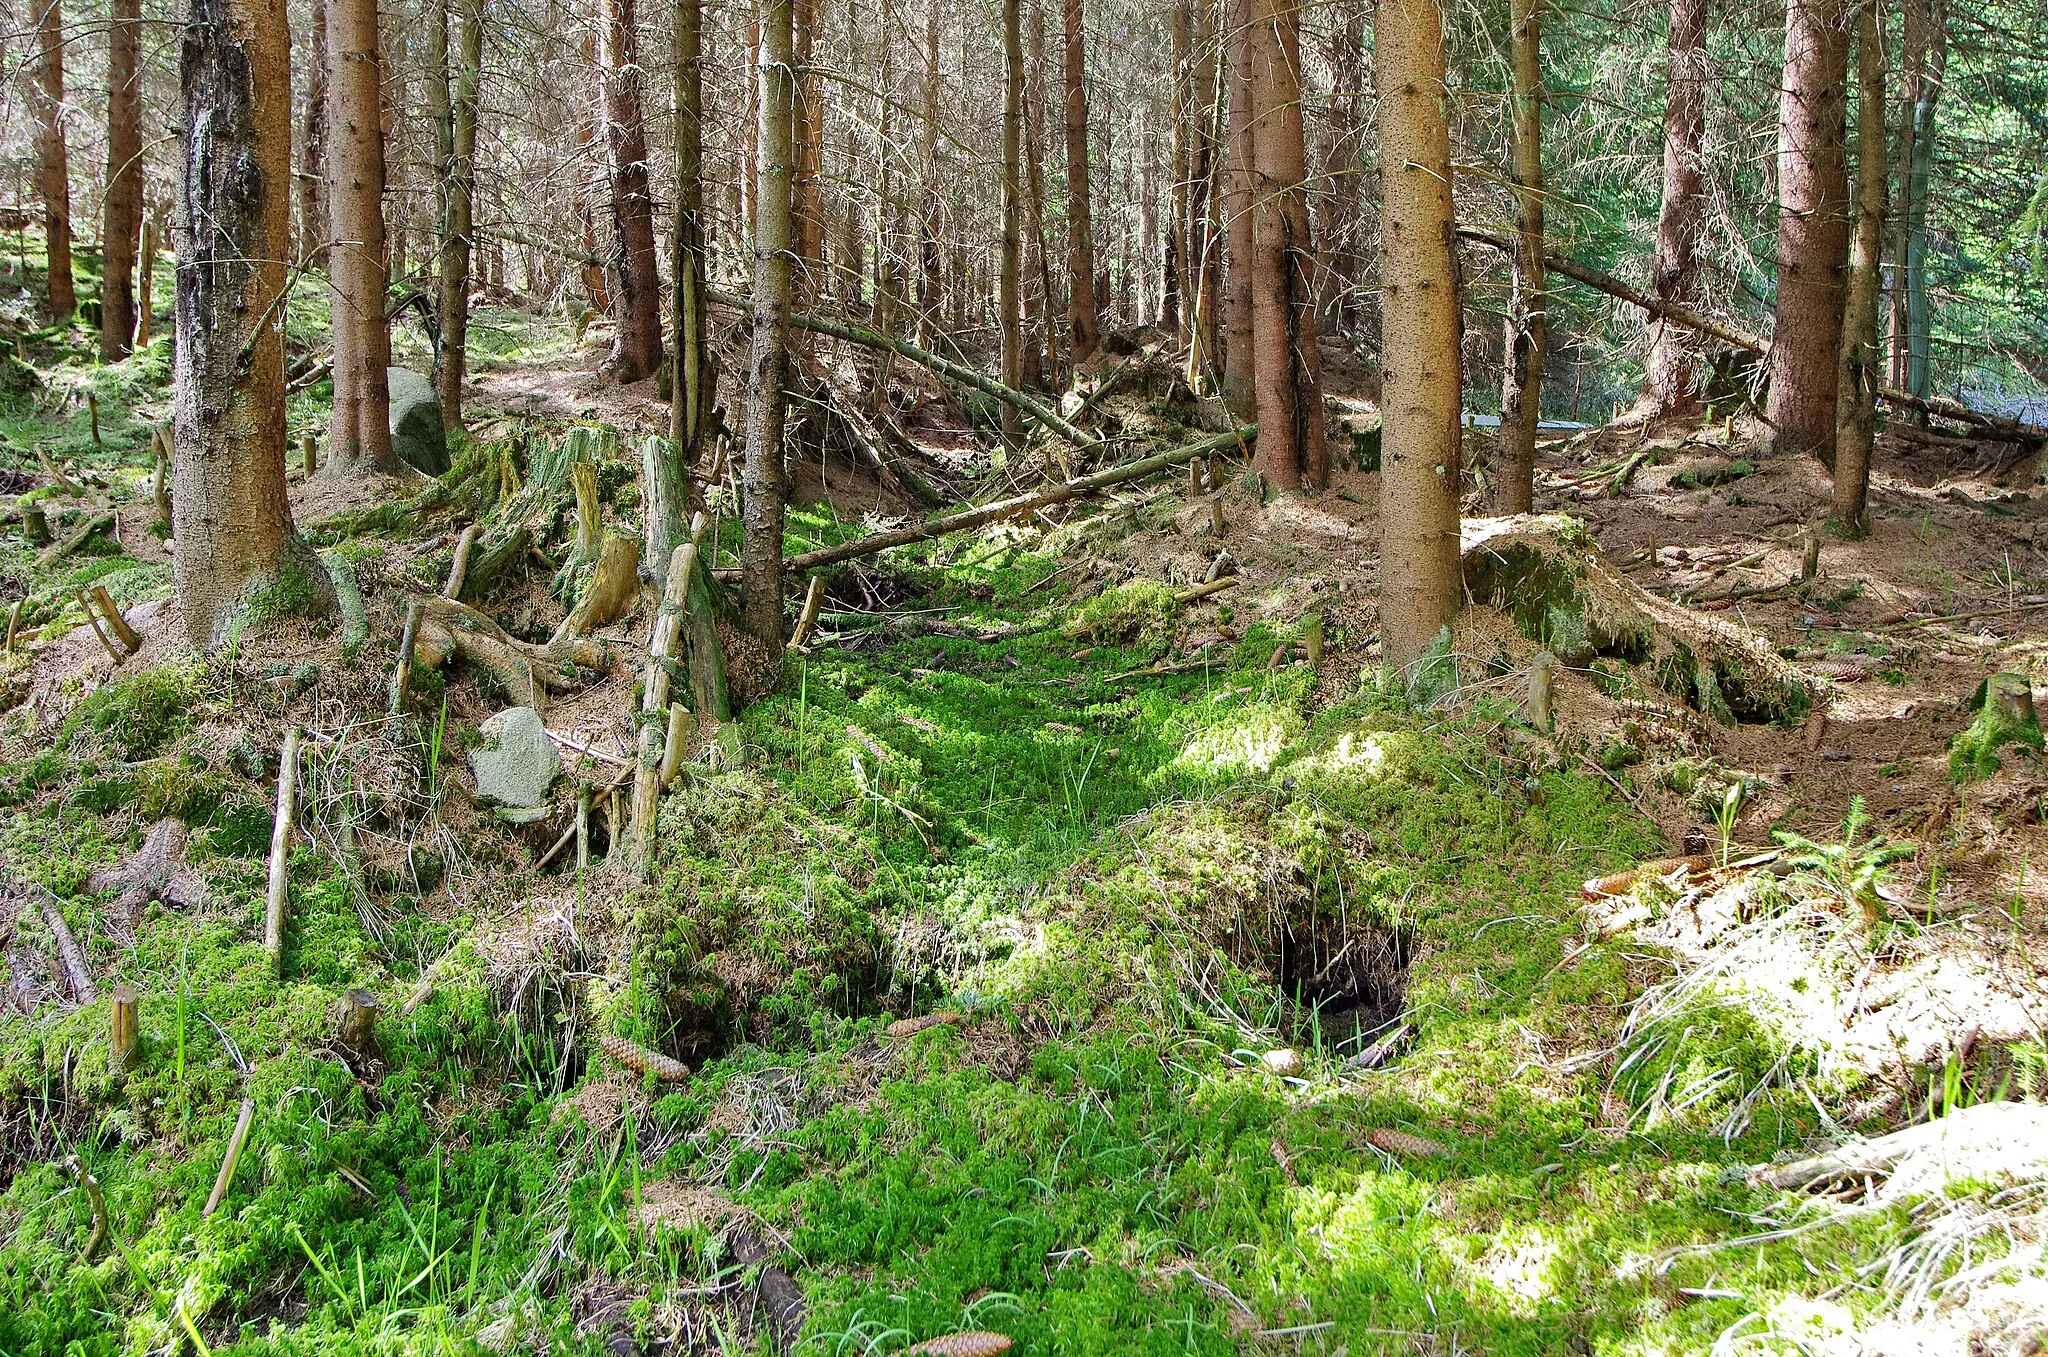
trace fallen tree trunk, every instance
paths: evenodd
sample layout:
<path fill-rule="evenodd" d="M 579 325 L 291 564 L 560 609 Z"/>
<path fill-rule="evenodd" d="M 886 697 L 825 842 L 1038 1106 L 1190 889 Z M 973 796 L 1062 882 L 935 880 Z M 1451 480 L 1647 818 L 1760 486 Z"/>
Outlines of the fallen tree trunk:
<path fill-rule="evenodd" d="M 1550 270 L 1642 309 L 1651 316 L 1674 322 L 1760 356 L 1768 356 L 1772 345 L 1768 338 L 1735 327 L 1681 304 L 1667 302 L 1642 292 L 1619 279 L 1563 255 L 1545 251 L 1544 262 Z M 2014 439 L 2048 444 L 2048 429 L 1973 410 L 1955 401 L 1939 397 L 1922 397 L 1893 387 L 1879 387 L 1878 397 L 1889 404 L 1968 425 Z M 1506 237 L 1475 229 L 1459 228 L 1460 237 L 1510 253 L 1514 246 Z"/>
<path fill-rule="evenodd" d="M 790 325 L 878 350 L 892 352 L 963 385 L 967 385 L 1012 406 L 1077 447 L 1098 447 L 1102 441 L 1085 433 L 1038 400 L 968 367 L 952 362 L 911 343 L 866 328 L 795 312 L 788 317 Z M 724 306 L 744 308 L 750 305 L 745 297 L 716 288 L 705 289 L 707 298 Z"/>
<path fill-rule="evenodd" d="M 786 558 L 786 569 L 800 571 L 873 555 L 885 550 L 983 526 L 1008 517 L 1093 494 L 1102 489 L 1172 469 L 1225 448 L 1251 442 L 1257 433 L 1253 426 L 1244 426 L 1182 447 L 1069 480 L 983 506 Z"/>

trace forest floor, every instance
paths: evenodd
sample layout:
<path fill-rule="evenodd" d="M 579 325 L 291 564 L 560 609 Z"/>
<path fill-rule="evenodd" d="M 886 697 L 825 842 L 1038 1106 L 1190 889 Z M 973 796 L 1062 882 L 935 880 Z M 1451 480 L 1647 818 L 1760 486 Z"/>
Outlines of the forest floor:
<path fill-rule="evenodd" d="M 354 574 L 371 634 L 351 651 L 330 620 L 286 624 L 205 660 L 182 653 L 149 480 L 148 427 L 166 416 L 167 346 L 100 368 L 79 328 L 25 337 L 45 391 L 0 413 L 0 471 L 17 508 L 0 543 L 0 604 L 26 600 L 0 674 L 0 861 L 0 1353 L 565 1351 L 893 1353 L 956 1330 L 998 1331 L 1029 1353 L 2027 1352 L 2048 1327 L 2048 1136 L 2015 1134 L 2048 1088 L 2044 768 L 2025 746 L 1964 785 L 1948 766 L 1974 688 L 2001 670 L 2038 678 L 2048 613 L 2038 465 L 1892 432 L 1881 446 L 1870 539 L 1822 542 L 1815 577 L 1801 581 L 1805 536 L 1828 502 L 1818 466 L 1766 456 L 1748 423 L 1595 428 L 1545 445 L 1538 507 L 1570 513 L 1629 581 L 1759 634 L 1818 694 L 1803 722 L 1727 725 L 1664 690 L 1648 665 L 1605 653 L 1558 676 L 1556 732 L 1535 731 L 1522 699 L 1539 641 L 1477 599 L 1454 635 L 1458 682 L 1425 705 L 1378 673 L 1375 473 L 1345 465 L 1327 494 L 1270 498 L 1228 462 L 1218 492 L 1161 482 L 835 571 L 821 635 L 691 762 L 664 802 L 652 883 L 611 866 L 607 787 L 630 755 L 647 608 L 598 633 L 605 653 L 545 708 L 568 765 L 540 822 L 515 826 L 475 802 L 466 754 L 507 695 L 460 660 L 416 676 L 412 713 L 388 718 L 384 695 L 407 597 L 439 590 L 463 521 L 537 523 L 535 543 L 478 603 L 517 637 L 544 640 L 564 611 L 552 577 L 572 525 L 546 467 L 591 460 L 610 522 L 636 521 L 637 438 L 665 424 L 658 392 L 597 379 L 603 333 L 497 306 L 482 312 L 470 437 L 448 479 L 387 485 L 376 504 L 293 474 L 298 524 Z M 1059 463 L 1044 447 L 1005 467 L 973 452 L 986 412 L 909 383 L 897 408 L 933 482 L 977 499 Z M 910 513 L 863 469 L 831 453 L 797 468 L 791 548 L 841 540 Z M 1214 423 L 1141 350 L 1089 416 L 1133 455 Z M 308 730 L 282 974 L 259 942 L 282 731 Z M 1783 1191 L 1758 1171 L 1850 1138 L 1959 1116 L 1971 1137 Z M 73 600 L 103 585 L 145 641 L 116 664 Z M 141 1053 L 122 1075 L 108 1071 L 109 992 L 140 991 Z M 591 866 L 539 858 L 573 820 L 577 786 L 596 788 Z M 36 504 L 58 539 L 107 508 L 118 524 L 57 560 L 18 535 Z M 381 1003 L 374 1047 L 340 1045 L 332 1012 L 351 988 Z M 1339 375 L 1332 430 L 1348 463 L 1371 404 Z M 621 1038 L 692 1066 L 680 1084 L 620 1064 Z M 248 1135 L 215 1211 L 204 1210 L 244 1106 Z M 318 347 L 320 300 L 294 305 L 294 352 Z M 294 397 L 294 430 L 321 428 L 320 385 Z M 75 940 L 91 993 L 67 976 L 55 925 Z M 713 564 L 737 560 L 727 515 Z"/>

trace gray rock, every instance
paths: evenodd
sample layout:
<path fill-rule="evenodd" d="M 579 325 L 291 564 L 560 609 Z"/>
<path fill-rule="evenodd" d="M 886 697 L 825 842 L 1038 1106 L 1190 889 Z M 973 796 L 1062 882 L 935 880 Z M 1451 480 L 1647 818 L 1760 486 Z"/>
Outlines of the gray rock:
<path fill-rule="evenodd" d="M 389 397 L 389 424 L 394 452 L 406 464 L 428 475 L 439 476 L 450 470 L 451 461 L 447 446 L 441 406 L 435 389 L 427 377 L 404 368 L 392 367 L 387 370 Z"/>
<path fill-rule="evenodd" d="M 546 732 L 540 714 L 532 707 L 513 707 L 497 713 L 479 726 L 482 743 L 467 755 L 481 801 L 517 809 L 543 805 L 550 785 L 561 770 L 560 754 Z"/>

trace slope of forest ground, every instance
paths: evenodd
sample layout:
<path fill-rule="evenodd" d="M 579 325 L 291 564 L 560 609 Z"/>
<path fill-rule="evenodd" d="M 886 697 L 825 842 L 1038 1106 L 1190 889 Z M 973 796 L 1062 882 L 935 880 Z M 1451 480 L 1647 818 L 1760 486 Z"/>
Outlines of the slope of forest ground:
<path fill-rule="evenodd" d="M 647 609 L 599 632 L 605 653 L 546 709 L 570 765 L 540 823 L 514 826 L 474 803 L 465 753 L 506 694 L 461 662 L 416 677 L 411 714 L 384 715 L 405 590 L 439 589 L 464 515 L 501 514 L 535 464 L 558 459 L 570 427 L 658 430 L 657 396 L 595 379 L 596 334 L 505 308 L 478 317 L 475 435 L 438 498 L 407 485 L 367 512 L 317 479 L 294 485 L 298 523 L 348 568 L 367 603 L 368 640 L 294 623 L 209 661 L 181 657 L 150 497 L 147 428 L 163 414 L 167 346 L 102 369 L 73 332 L 28 338 L 48 393 L 4 412 L 8 487 L 62 538 L 105 507 L 118 522 L 69 556 L 0 538 L 7 601 L 34 598 L 5 662 L 5 1006 L 0 1038 L 0 1352 L 894 1351 L 953 1330 L 995 1330 L 1040 1353 L 2026 1351 L 2048 1321 L 2041 1145 L 1981 1117 L 2043 1094 L 2043 773 L 2025 748 L 1959 787 L 1947 752 L 1983 679 L 2037 668 L 2048 578 L 2035 543 L 2039 470 L 1896 434 L 1882 446 L 1868 542 L 1823 542 L 1816 578 L 1802 581 L 1803 533 L 1827 504 L 1817 468 L 1762 457 L 1743 422 L 1572 433 L 1546 445 L 1541 490 L 1634 582 L 1759 630 L 1820 694 L 1803 723 L 1727 726 L 1664 693 L 1641 664 L 1604 654 L 1558 677 L 1556 735 L 1535 731 L 1522 701 L 1538 640 L 1491 607 L 1468 607 L 1456 638 L 1458 682 L 1425 706 L 1377 677 L 1372 473 L 1347 465 L 1328 495 L 1268 502 L 1229 466 L 1218 505 L 1172 484 L 847 566 L 832 578 L 822 635 L 755 699 L 664 799 L 651 886 L 604 864 Z M 1808 1198 L 1768 1185 L 1753 1169 L 1941 1115 L 1970 1117 L 1978 1153 L 1909 1157 Z M 309 732 L 281 975 L 260 943 L 279 745 L 288 725 Z M 902 511 L 862 469 L 828 458 L 789 536 L 803 550 Z M 528 557 L 484 605 L 517 637 L 546 638 L 563 609 Z M 955 456 L 963 420 L 935 396 L 909 423 L 968 494 L 1008 475 Z M 636 510 L 629 441 L 578 434 L 615 524 Z M 103 585 L 145 640 L 116 665 L 71 600 Z M 572 818 L 577 785 L 598 788 L 591 866 L 537 861 Z M 141 1054 L 123 1076 L 108 1072 L 109 993 L 140 991 Z M 1128 430 L 1195 415 L 1129 387 L 1101 403 Z M 381 1003 L 373 1046 L 340 1043 L 333 1010 L 354 989 Z M 620 1065 L 621 1038 L 692 1066 L 680 1084 Z M 1337 385 L 1340 439 L 1370 419 L 1364 392 Z M 55 924 L 75 939 L 96 996 L 67 977 Z M 246 1137 L 216 1210 L 205 1208 L 246 1106 Z M 568 511 L 551 504 L 540 548 L 561 555 Z M 319 384 L 297 397 L 296 426 L 323 419 Z"/>

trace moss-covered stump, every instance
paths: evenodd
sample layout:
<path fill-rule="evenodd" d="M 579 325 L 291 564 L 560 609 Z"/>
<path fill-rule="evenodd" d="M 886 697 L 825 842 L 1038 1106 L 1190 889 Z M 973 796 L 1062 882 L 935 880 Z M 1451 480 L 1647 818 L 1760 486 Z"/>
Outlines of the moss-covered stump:
<path fill-rule="evenodd" d="M 1465 520 L 1462 537 L 1464 582 L 1471 597 L 1511 615 L 1520 631 L 1571 666 L 1582 667 L 1602 656 L 1645 667 L 1658 688 L 1724 724 L 1740 721 L 1796 724 L 1818 696 L 1815 685 L 1777 655 L 1762 636 L 1728 619 L 1698 613 L 1646 591 L 1612 569 L 1581 523 L 1563 514 Z"/>
<path fill-rule="evenodd" d="M 2040 752 L 2044 747 L 2044 737 L 2034 705 L 2030 681 L 2023 675 L 2003 671 L 1986 680 L 1974 693 L 1969 705 L 1977 711 L 1976 719 L 1950 743 L 1949 776 L 1960 784 L 1995 775 L 2002 765 L 1997 751 L 2017 744 Z"/>

